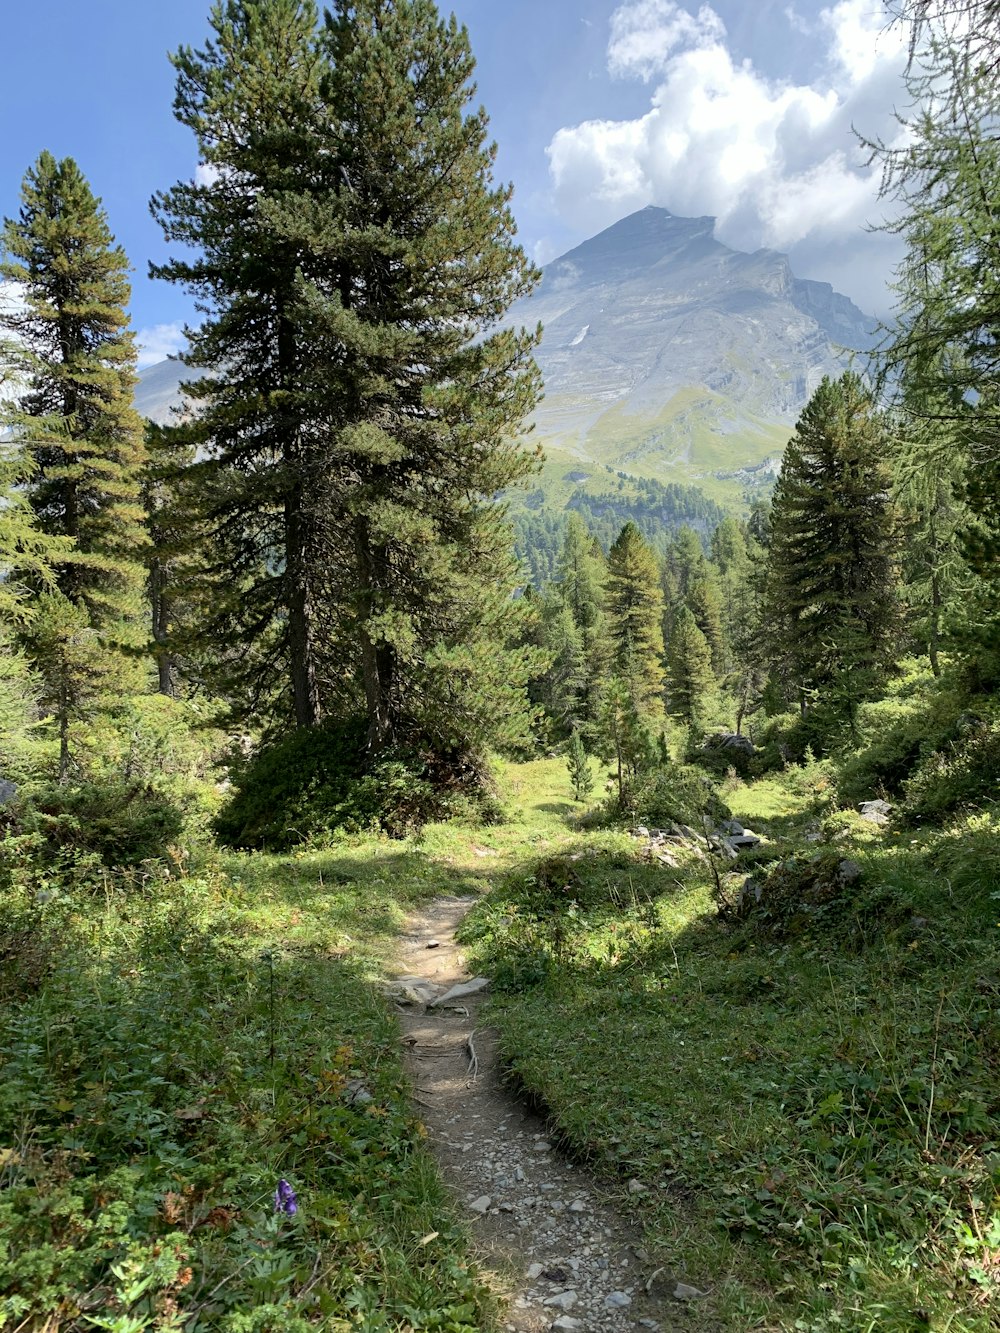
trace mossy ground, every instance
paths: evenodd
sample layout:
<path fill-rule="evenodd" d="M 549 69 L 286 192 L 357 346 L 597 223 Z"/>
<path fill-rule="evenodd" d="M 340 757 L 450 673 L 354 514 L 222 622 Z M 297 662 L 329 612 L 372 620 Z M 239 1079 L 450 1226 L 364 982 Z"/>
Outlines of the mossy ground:
<path fill-rule="evenodd" d="M 710 1295 L 684 1315 L 686 1326 L 712 1328 L 985 1330 L 994 1326 L 1000 1287 L 1000 952 L 996 920 L 1000 865 L 989 815 L 946 834 L 900 835 L 833 826 L 836 847 L 861 865 L 857 912 L 818 913 L 790 939 L 718 919 L 706 861 L 693 854 L 677 869 L 639 859 L 629 838 L 576 838 L 561 876 L 552 864 L 522 866 L 476 908 L 465 930 L 478 965 L 496 974 L 499 990 L 492 1013 L 516 1081 L 548 1108 L 568 1147 L 620 1181 L 636 1176 L 650 1188 L 639 1200 L 661 1263 Z M 778 839 L 784 853 L 810 850 L 800 839 L 826 801 L 815 779 L 798 771 L 727 792 L 736 815 Z"/>
<path fill-rule="evenodd" d="M 822 917 L 791 938 L 774 939 L 759 924 L 718 919 L 708 863 L 692 852 L 676 868 L 644 860 L 627 834 L 583 830 L 563 760 L 509 766 L 503 776 L 513 820 L 487 829 L 435 824 L 407 842 L 357 837 L 323 850 L 215 857 L 197 874 L 139 882 L 100 898 L 12 891 L 3 924 L 26 944 L 20 957 L 1 966 L 0 1328 L 71 1330 L 364 1328 L 466 1330 L 492 1327 L 496 1303 L 475 1272 L 408 1103 L 395 1025 L 377 988 L 406 912 L 439 892 L 483 894 L 466 931 L 475 962 L 497 977 L 493 1014 L 513 1076 L 549 1110 L 565 1144 L 620 1186 L 635 1176 L 650 1188 L 634 1198 L 662 1264 L 709 1295 L 678 1310 L 678 1322 L 693 1329 L 894 1330 L 925 1328 L 973 1333 L 993 1327 L 1000 1286 L 1000 1063 L 997 820 L 988 810 L 944 832 L 876 832 L 831 813 L 823 771 L 798 771 L 726 790 L 734 813 L 792 850 L 817 820 L 862 867 L 864 892 L 895 907 L 840 934 Z M 299 1213 L 275 1215 L 271 1193 L 282 1176 L 298 1190 Z M 350 1080 L 361 1079 L 374 1100 L 351 1104 Z"/>

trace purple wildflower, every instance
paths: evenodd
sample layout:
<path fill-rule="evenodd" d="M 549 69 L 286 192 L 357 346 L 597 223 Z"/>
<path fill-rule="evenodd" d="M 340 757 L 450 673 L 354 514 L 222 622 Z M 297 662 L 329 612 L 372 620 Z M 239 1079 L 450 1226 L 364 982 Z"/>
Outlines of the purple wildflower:
<path fill-rule="evenodd" d="M 274 1194 L 274 1201 L 275 1211 L 291 1216 L 297 1213 L 298 1207 L 296 1194 L 293 1188 L 285 1179 L 280 1178 Z"/>

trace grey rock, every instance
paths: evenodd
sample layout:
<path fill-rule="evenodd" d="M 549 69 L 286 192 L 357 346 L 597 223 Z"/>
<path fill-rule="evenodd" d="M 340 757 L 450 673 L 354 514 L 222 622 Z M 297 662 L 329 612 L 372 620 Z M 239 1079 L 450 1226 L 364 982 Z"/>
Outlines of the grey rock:
<path fill-rule="evenodd" d="M 402 977 L 387 983 L 383 988 L 384 994 L 398 1004 L 417 1007 L 430 1006 L 439 994 L 438 987 L 420 977 Z"/>
<path fill-rule="evenodd" d="M 529 1281 L 534 1281 L 542 1274 L 544 1265 L 536 1262 L 531 1264 L 526 1271 L 526 1276 Z"/>
<path fill-rule="evenodd" d="M 637 1179 L 634 1178 L 629 1180 L 627 1188 L 630 1194 L 639 1194 L 648 1192 L 648 1187 Z"/>
<path fill-rule="evenodd" d="M 566 1310 L 570 1309 L 578 1302 L 578 1293 L 574 1290 L 568 1289 L 554 1295 L 545 1299 L 543 1305 L 558 1308 Z"/>
<path fill-rule="evenodd" d="M 861 802 L 858 808 L 861 816 L 866 821 L 882 826 L 887 825 L 893 807 L 882 799 Z"/>
<path fill-rule="evenodd" d="M 551 1151 L 551 1144 L 546 1141 L 543 1140 L 533 1143 L 533 1151 L 540 1153 Z M 547 1186 L 543 1185 L 541 1189 L 554 1188 L 553 1186 Z"/>
<path fill-rule="evenodd" d="M 640 1327 L 652 1330 L 659 1330 L 660 1326 L 659 1322 L 657 1320 L 650 1318 L 642 1318 L 638 1320 L 638 1324 Z"/>
<path fill-rule="evenodd" d="M 0 779 L 0 807 L 9 804 L 16 797 L 18 790 L 18 785 L 10 780 Z"/>
<path fill-rule="evenodd" d="M 364 1105 L 373 1101 L 373 1096 L 361 1079 L 352 1079 L 345 1085 L 343 1098 L 350 1105 Z"/>
<path fill-rule="evenodd" d="M 467 982 L 459 983 L 452 987 L 442 995 L 429 1003 L 428 1007 L 437 1007 L 451 1004 L 461 999 L 478 993 L 489 987 L 489 978 L 477 977 Z"/>
<path fill-rule="evenodd" d="M 426 945 L 426 949 L 431 950 L 436 949 L 440 947 L 440 943 L 437 939 L 433 939 L 428 941 Z"/>
<path fill-rule="evenodd" d="M 705 1296 L 707 1293 L 684 1283 L 678 1282 L 674 1289 L 673 1295 L 675 1299 L 682 1301 L 691 1301 Z"/>
<path fill-rule="evenodd" d="M 632 1297 L 627 1293 L 621 1290 L 617 1290 L 610 1293 L 605 1297 L 604 1302 L 605 1307 L 609 1309 L 622 1308 L 628 1307 L 632 1302 Z"/>
<path fill-rule="evenodd" d="M 843 885 L 849 885 L 855 883 L 861 878 L 862 872 L 861 866 L 854 860 L 846 858 L 839 863 L 838 870 L 838 877 Z"/>
<path fill-rule="evenodd" d="M 581 1213 L 587 1211 L 587 1203 L 581 1199 L 576 1199 L 569 1206 L 569 1211 L 577 1213 Z"/>
<path fill-rule="evenodd" d="M 482 1195 L 469 1204 L 470 1210 L 481 1214 L 486 1214 L 491 1206 L 492 1201 L 490 1196 L 486 1195 Z"/>
<path fill-rule="evenodd" d="M 554 1330 L 573 1330 L 585 1328 L 583 1322 L 570 1316 L 561 1316 L 552 1323 L 551 1328 Z"/>
<path fill-rule="evenodd" d="M 726 749 L 743 752 L 752 756 L 756 751 L 753 743 L 749 738 L 737 733 L 722 733 L 715 743 Z"/>
<path fill-rule="evenodd" d="M 757 835 L 747 832 L 742 834 L 730 836 L 727 840 L 730 846 L 738 851 L 748 849 L 760 845 L 761 840 Z"/>

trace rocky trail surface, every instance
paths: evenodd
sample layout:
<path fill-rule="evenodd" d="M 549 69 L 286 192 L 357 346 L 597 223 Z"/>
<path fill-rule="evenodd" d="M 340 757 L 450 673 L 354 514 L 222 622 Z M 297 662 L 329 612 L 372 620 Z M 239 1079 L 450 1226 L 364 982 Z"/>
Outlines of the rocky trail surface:
<path fill-rule="evenodd" d="M 493 1033 L 479 1023 L 487 982 L 468 978 L 453 932 L 475 899 L 440 897 L 410 921 L 396 960 L 401 977 L 388 988 L 398 1003 L 415 1098 L 433 1150 L 457 1202 L 469 1220 L 479 1262 L 512 1297 L 503 1327 L 511 1333 L 537 1333 L 541 1330 L 672 1330 L 687 1327 L 683 1302 L 701 1295 L 656 1266 L 644 1247 L 641 1227 L 610 1200 L 608 1191 L 587 1170 L 565 1159 L 551 1140 L 545 1122 L 524 1106 L 504 1084 Z M 627 1187 L 635 1199 L 645 1190 L 636 1180 Z"/>

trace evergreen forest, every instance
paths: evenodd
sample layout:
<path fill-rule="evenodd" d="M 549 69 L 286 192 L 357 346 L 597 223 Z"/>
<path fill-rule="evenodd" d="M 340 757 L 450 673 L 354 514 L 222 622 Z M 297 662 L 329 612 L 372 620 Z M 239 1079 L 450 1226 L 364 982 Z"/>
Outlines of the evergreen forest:
<path fill-rule="evenodd" d="M 165 426 L 138 415 L 128 259 L 81 163 L 41 150 L 0 233 L 0 355 L 0 1330 L 7 1333 L 497 1330 L 515 1325 L 520 1256 L 499 1267 L 442 1172 L 406 1067 L 390 977 L 411 914 L 444 896 L 474 898 L 458 938 L 490 990 L 486 1014 L 506 1080 L 642 1235 L 642 1272 L 607 1310 L 655 1299 L 662 1329 L 978 1333 L 997 1328 L 1000 1302 L 1000 321 L 999 6 L 992 0 L 907 0 L 887 18 L 911 34 L 903 133 L 890 143 L 862 138 L 904 255 L 876 352 L 815 388 L 790 435 L 773 494 L 729 512 L 693 489 L 611 475 L 561 513 L 547 512 L 528 421 L 544 390 L 533 354 L 545 330 L 511 327 L 505 314 L 541 277 L 519 243 L 465 28 L 424 0 L 218 0 L 205 44 L 174 51 L 175 113 L 202 165 L 195 179 L 165 183 L 149 204 L 171 250 L 154 275 L 192 298 L 184 405 Z M 549 1300 L 546 1328 L 639 1327 L 588 1318 Z"/>

